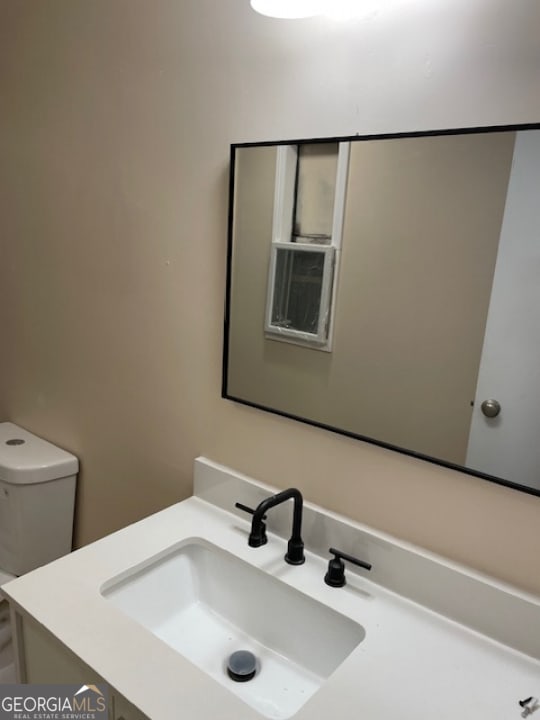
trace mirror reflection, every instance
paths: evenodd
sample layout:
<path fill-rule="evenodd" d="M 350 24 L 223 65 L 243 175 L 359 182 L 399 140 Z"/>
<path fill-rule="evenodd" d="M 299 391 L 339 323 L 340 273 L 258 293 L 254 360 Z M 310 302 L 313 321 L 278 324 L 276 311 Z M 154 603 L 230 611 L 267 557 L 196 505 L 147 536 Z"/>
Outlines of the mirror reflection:
<path fill-rule="evenodd" d="M 455 466 L 540 495 L 540 362 L 540 282 L 540 128 L 511 128 L 269 144 L 232 146 L 230 238 L 223 386 L 223 396 L 451 466 Z"/>

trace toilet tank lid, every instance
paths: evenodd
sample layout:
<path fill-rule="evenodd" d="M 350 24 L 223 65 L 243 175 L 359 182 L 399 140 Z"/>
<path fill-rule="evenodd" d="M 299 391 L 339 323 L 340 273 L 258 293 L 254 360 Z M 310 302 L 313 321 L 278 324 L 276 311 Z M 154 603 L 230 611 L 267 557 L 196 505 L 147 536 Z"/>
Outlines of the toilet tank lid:
<path fill-rule="evenodd" d="M 10 422 L 2 422 L 0 426 L 0 480 L 12 484 L 36 484 L 77 474 L 79 464 L 77 458 L 71 454 L 40 438 Z"/>

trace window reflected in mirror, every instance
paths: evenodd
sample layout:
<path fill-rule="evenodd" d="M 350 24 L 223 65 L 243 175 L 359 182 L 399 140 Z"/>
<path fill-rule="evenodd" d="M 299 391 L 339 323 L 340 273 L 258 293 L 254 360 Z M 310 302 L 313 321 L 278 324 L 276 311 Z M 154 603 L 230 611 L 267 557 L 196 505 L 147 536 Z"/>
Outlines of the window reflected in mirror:
<path fill-rule="evenodd" d="M 291 329 L 313 334 L 317 333 L 320 316 L 324 269 L 324 255 L 313 251 L 299 251 L 294 248 L 288 249 L 281 248 L 277 250 L 276 259 L 275 283 L 271 322 L 273 326 Z"/>

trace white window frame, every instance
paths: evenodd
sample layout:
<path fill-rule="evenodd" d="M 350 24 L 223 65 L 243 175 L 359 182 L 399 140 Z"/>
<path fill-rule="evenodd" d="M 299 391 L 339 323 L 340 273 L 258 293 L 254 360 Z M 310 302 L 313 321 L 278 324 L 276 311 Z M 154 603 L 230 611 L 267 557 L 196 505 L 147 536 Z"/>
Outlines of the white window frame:
<path fill-rule="evenodd" d="M 268 282 L 268 291 L 265 330 L 274 339 L 286 340 L 290 342 L 295 340 L 303 343 L 323 345 L 327 343 L 329 318 L 328 311 L 331 298 L 334 266 L 335 248 L 330 245 L 322 245 L 306 243 L 276 242 L 272 244 L 269 275 L 272 281 Z M 308 332 L 273 324 L 272 320 L 275 292 L 275 283 L 277 256 L 280 250 L 294 253 L 299 252 L 319 253 L 324 255 L 323 273 L 317 329 L 315 333 Z"/>
<path fill-rule="evenodd" d="M 264 327 L 265 336 L 269 339 L 301 345 L 328 352 L 332 352 L 334 319 L 338 285 L 339 266 L 340 262 L 350 150 L 350 142 L 339 142 L 331 239 L 329 244 L 304 243 L 292 242 L 292 230 L 296 185 L 297 145 L 282 145 L 277 148 L 272 243 L 270 256 L 266 307 Z M 317 332 L 310 333 L 273 324 L 272 317 L 276 279 L 277 253 L 280 249 L 302 252 L 321 252 L 325 255 Z"/>

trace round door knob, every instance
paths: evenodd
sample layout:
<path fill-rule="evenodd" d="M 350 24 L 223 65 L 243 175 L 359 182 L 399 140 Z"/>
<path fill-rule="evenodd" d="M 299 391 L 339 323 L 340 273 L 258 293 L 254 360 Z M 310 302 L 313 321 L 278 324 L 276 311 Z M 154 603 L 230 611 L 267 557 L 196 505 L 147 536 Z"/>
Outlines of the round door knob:
<path fill-rule="evenodd" d="M 481 409 L 484 415 L 489 418 L 493 418 L 499 415 L 501 407 L 498 401 L 493 399 L 483 401 L 481 405 Z"/>

